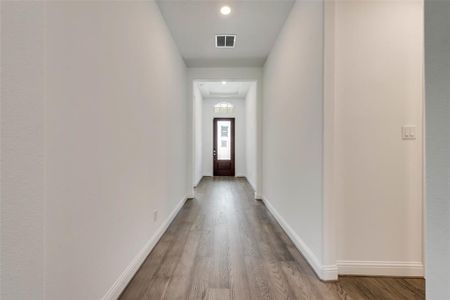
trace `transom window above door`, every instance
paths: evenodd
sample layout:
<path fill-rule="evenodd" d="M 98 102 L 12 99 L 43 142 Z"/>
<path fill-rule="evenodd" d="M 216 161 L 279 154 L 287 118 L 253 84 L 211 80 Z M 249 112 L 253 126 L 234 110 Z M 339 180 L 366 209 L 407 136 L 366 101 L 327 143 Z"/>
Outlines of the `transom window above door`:
<path fill-rule="evenodd" d="M 217 113 L 232 113 L 233 111 L 234 106 L 230 103 L 226 102 L 219 102 L 221 103 L 217 103 L 214 107 L 214 112 Z"/>

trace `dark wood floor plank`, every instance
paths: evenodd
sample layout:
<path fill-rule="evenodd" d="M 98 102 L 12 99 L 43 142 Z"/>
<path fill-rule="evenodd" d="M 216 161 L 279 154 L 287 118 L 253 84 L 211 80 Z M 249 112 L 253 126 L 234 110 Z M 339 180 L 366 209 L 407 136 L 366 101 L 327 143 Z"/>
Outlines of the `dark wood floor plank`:
<path fill-rule="evenodd" d="M 251 297 L 251 299 L 262 299 L 260 300 L 269 299 L 275 299 L 272 291 L 270 287 L 269 279 L 266 272 L 265 272 L 262 259 L 257 258 L 250 256 L 245 257 L 245 262 Z"/>
<path fill-rule="evenodd" d="M 159 268 L 152 278 L 149 283 L 149 287 L 143 299 L 163 299 L 165 294 L 166 294 L 167 288 L 174 274 L 175 269 L 179 262 L 189 235 L 191 229 L 187 226 L 180 226 L 179 230 L 179 234 L 172 245 L 167 254 L 164 258 Z"/>
<path fill-rule="evenodd" d="M 231 293 L 229 289 L 214 289 L 208 288 L 206 294 L 205 299 L 210 300 L 227 300 L 231 299 Z"/>
<path fill-rule="evenodd" d="M 226 224 L 215 225 L 214 236 L 214 245 L 213 264 L 213 268 L 212 273 L 210 279 L 210 287 L 218 289 L 230 289 L 230 278 L 229 251 L 228 232 Z"/>
<path fill-rule="evenodd" d="M 233 299 L 242 300 L 253 299 L 257 300 L 272 299 L 356 299 L 425 299 L 425 288 L 423 279 L 372 277 L 342 277 L 336 282 L 323 282 L 318 279 L 311 267 L 261 201 L 255 200 L 253 191 L 245 178 L 221 177 L 204 177 L 196 189 L 196 198 L 186 202 L 175 219 L 122 294 L 120 299 L 195 299 Z"/>
<path fill-rule="evenodd" d="M 122 294 L 121 299 L 125 300 L 142 299 L 148 288 L 150 283 L 151 279 L 161 263 L 161 261 L 167 252 L 171 244 L 171 241 L 163 241 L 161 240 L 155 247 L 151 253 L 152 254 L 148 257 Z"/>
<path fill-rule="evenodd" d="M 211 257 L 198 257 L 195 263 L 194 272 L 192 275 L 192 280 L 189 292 L 186 296 L 187 299 L 194 300 L 205 299 L 207 291 L 209 287 L 209 275 L 213 266 Z"/>
<path fill-rule="evenodd" d="M 166 299 L 185 299 L 189 291 L 191 284 L 191 280 L 194 269 L 194 265 L 197 253 L 198 245 L 200 240 L 201 232 L 199 231 L 191 231 L 191 232 L 187 241 L 180 259 L 170 279 L 165 296 Z"/>

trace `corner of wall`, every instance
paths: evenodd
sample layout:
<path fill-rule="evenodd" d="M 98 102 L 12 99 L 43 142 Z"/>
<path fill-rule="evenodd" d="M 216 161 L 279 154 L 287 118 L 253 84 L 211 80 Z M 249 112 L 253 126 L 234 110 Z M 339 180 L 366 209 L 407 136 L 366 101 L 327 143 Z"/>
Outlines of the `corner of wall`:
<path fill-rule="evenodd" d="M 295 246 L 304 257 L 319 278 L 323 281 L 334 281 L 338 279 L 338 269 L 336 265 L 324 265 L 322 261 L 294 230 L 290 226 L 274 207 L 267 199 L 268 198 L 261 196 L 263 197 L 256 198 L 262 200 L 267 208 L 270 212 L 275 218 L 294 244 Z"/>
<path fill-rule="evenodd" d="M 323 14 L 324 18 L 323 33 L 324 44 L 323 54 L 324 58 L 323 71 L 323 80 L 324 84 L 323 99 L 323 170 L 322 174 L 323 178 L 323 240 L 322 248 L 323 262 L 332 277 L 337 279 L 338 271 L 336 263 L 336 254 L 337 250 L 336 243 L 336 204 L 337 198 L 334 191 L 335 187 L 335 159 L 334 155 L 335 151 L 335 103 L 335 88 L 334 47 L 335 43 L 334 36 L 335 20 L 334 16 L 335 12 L 335 5 L 333 1 L 325 1 L 323 8 Z"/>

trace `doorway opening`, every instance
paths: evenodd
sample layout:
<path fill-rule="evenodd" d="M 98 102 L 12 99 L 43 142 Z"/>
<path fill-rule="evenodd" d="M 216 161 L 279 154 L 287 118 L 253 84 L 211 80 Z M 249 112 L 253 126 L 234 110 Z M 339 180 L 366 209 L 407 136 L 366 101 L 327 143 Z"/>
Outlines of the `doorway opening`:
<path fill-rule="evenodd" d="M 259 105 L 256 80 L 240 80 L 217 79 L 213 80 L 193 80 L 193 187 L 197 186 L 203 177 L 216 176 L 226 176 L 245 177 L 256 191 L 258 176 L 258 164 L 259 154 L 258 135 Z"/>

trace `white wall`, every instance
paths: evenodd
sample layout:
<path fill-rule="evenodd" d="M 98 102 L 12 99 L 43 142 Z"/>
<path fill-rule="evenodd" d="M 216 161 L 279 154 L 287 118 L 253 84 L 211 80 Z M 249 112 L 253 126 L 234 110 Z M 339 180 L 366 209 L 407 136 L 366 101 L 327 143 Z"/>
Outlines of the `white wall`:
<path fill-rule="evenodd" d="M 202 158 L 203 176 L 213 176 L 213 159 L 212 155 L 213 143 L 213 119 L 217 117 L 235 118 L 235 176 L 246 176 L 246 126 L 245 115 L 246 117 L 245 103 L 245 99 L 204 99 L 202 107 Z M 214 105 L 221 102 L 227 102 L 232 104 L 234 108 L 232 113 L 214 113 Z"/>
<path fill-rule="evenodd" d="M 256 190 L 258 175 L 257 173 L 258 169 L 258 110 L 259 105 L 257 97 L 257 82 L 251 83 L 251 84 L 246 96 L 245 103 L 245 114 L 246 112 L 245 121 L 246 121 L 245 130 L 246 130 L 245 137 L 246 149 L 245 147 L 246 167 L 246 177 L 249 182 L 253 187 L 254 190 Z"/>
<path fill-rule="evenodd" d="M 258 126 L 257 139 L 257 156 L 258 166 L 261 166 L 261 153 L 262 149 L 261 140 L 261 111 L 262 95 L 261 84 L 258 84 L 262 82 L 262 68 L 189 68 L 188 71 L 188 95 L 193 95 L 194 81 L 220 81 L 224 80 L 229 81 L 253 81 L 257 82 L 257 109 L 257 122 Z M 188 121 L 191 125 L 188 129 L 188 144 L 189 154 L 193 158 L 195 154 L 194 139 L 194 128 L 195 124 L 193 119 L 194 113 L 194 102 L 192 98 L 188 102 L 188 109 L 189 113 L 188 117 Z M 258 167 L 256 172 L 257 176 L 256 191 L 255 189 L 256 195 L 260 195 L 261 181 L 261 169 Z M 188 181 L 192 187 L 196 184 L 193 173 L 189 174 Z M 194 158 L 188 164 L 188 170 L 194 170 Z"/>
<path fill-rule="evenodd" d="M 263 199 L 317 272 L 323 279 L 322 268 L 322 175 L 323 81 L 323 3 L 319 1 L 297 1 L 294 5 L 289 17 L 265 65 L 264 72 L 263 91 Z"/>
<path fill-rule="evenodd" d="M 410 275 L 419 276 L 423 274 L 422 231 L 422 165 L 421 161 L 422 137 L 423 21 L 423 4 L 419 1 L 341 1 L 335 3 L 335 50 L 334 54 L 335 82 L 335 158 L 336 162 L 335 191 L 337 199 L 337 254 L 339 274 L 390 275 Z M 401 140 L 401 129 L 403 125 L 417 125 L 417 140 Z"/>
<path fill-rule="evenodd" d="M 197 83 L 193 83 L 193 131 L 193 143 L 194 141 L 193 162 L 194 160 L 193 167 L 194 171 L 193 178 L 193 186 L 197 186 L 203 175 L 203 162 L 202 149 L 203 145 L 202 136 L 203 124 L 202 122 L 203 116 L 202 112 L 203 102 L 202 96 Z"/>
<path fill-rule="evenodd" d="M 43 299 L 44 261 L 44 246 L 43 242 L 44 230 L 44 199 L 45 195 L 44 180 L 45 165 L 44 140 L 45 77 L 44 68 L 44 20 L 45 10 L 42 2 L 17 1 L 13 2 L 1 1 L 1 147 L 1 157 L 0 258 L 1 274 L 0 299 Z"/>
<path fill-rule="evenodd" d="M 115 298 L 151 248 L 171 214 L 185 198 L 187 190 L 186 180 L 188 155 L 186 149 L 187 107 L 186 70 L 155 3 L 145 2 L 46 2 L 47 9 L 44 13 L 34 2 L 19 2 L 5 4 L 7 17 L 1 19 L 7 26 L 2 28 L 2 69 L 6 65 L 6 87 L 2 92 L 2 144 L 2 159 L 9 162 L 1 168 L 12 178 L 2 182 L 2 232 L 2 249 L 8 249 L 2 258 L 2 292 L 5 299 L 98 299 L 104 296 Z M 152 217 L 154 209 L 159 211 L 159 218 L 155 223 Z M 44 101 L 42 97 L 44 88 L 47 94 Z M 44 62 L 43 51 L 47 54 Z"/>
<path fill-rule="evenodd" d="M 450 18 L 450 1 L 425 1 L 425 33 L 426 107 L 426 155 L 427 227 L 426 291 L 428 300 L 450 299 L 450 273 L 449 269 L 450 263 L 450 98 Z"/>

